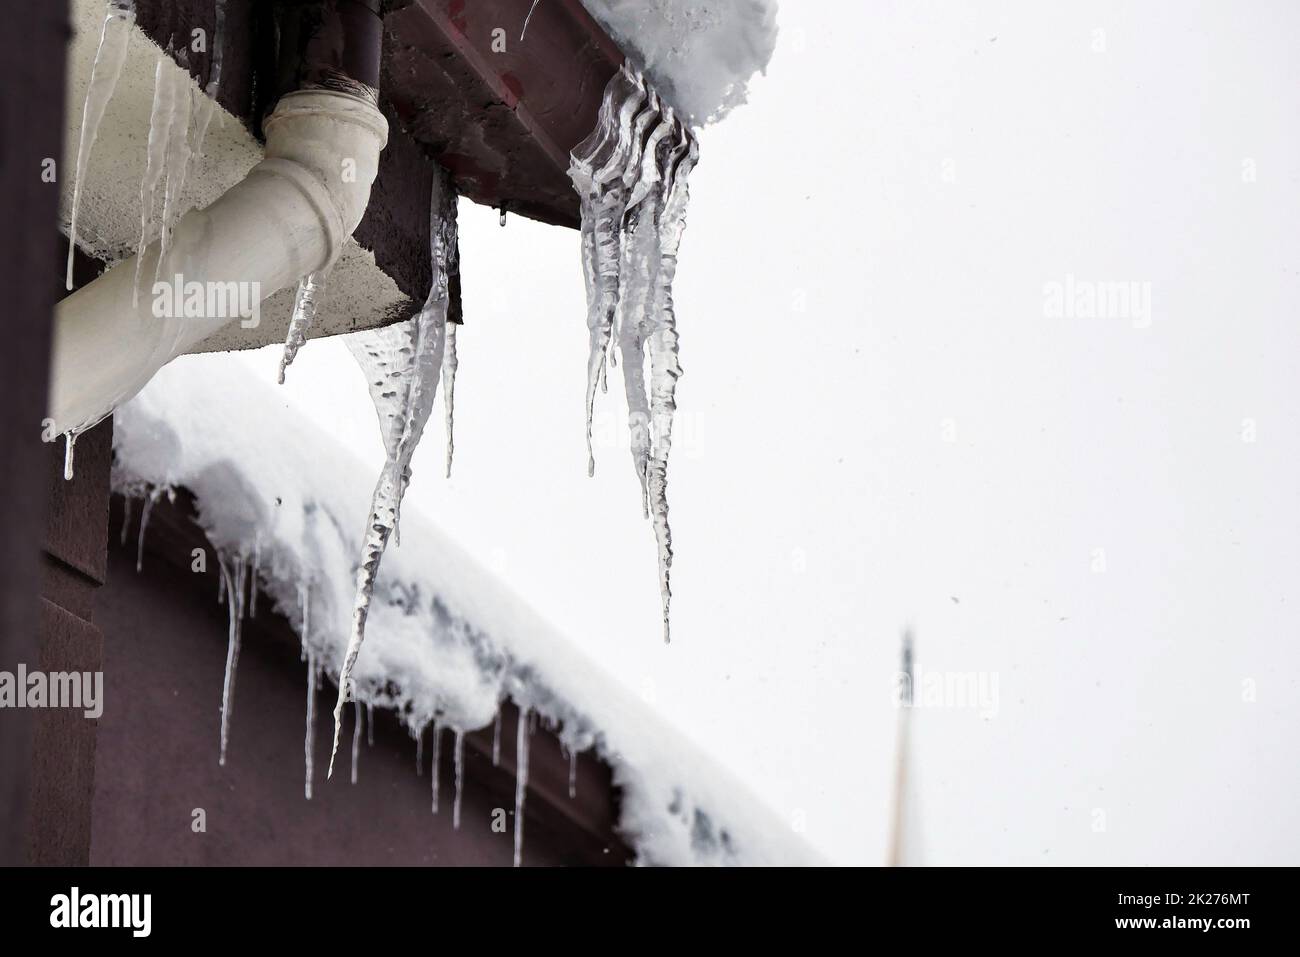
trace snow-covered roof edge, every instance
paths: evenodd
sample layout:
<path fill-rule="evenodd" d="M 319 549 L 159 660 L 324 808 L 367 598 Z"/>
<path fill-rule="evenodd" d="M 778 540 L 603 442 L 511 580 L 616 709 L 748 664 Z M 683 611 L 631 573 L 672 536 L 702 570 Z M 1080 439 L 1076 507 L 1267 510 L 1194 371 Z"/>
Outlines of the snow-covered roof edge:
<path fill-rule="evenodd" d="M 359 698 L 377 706 L 395 708 L 414 729 L 435 719 L 466 732 L 490 724 L 502 697 L 541 714 L 573 751 L 593 747 L 612 767 L 623 796 L 620 828 L 644 864 L 822 864 L 811 848 L 728 774 L 614 683 L 492 574 L 484 570 L 411 504 L 402 515 L 402 544 L 385 555 L 371 611 L 367 639 L 354 672 Z M 163 369 L 140 395 L 116 414 L 114 489 L 134 495 L 183 486 L 196 495 L 201 526 L 226 557 L 256 555 L 260 588 L 302 636 L 302 594 L 308 594 L 310 630 L 305 640 L 335 680 L 346 647 L 359 542 L 374 478 L 347 450 L 296 412 L 274 390 L 228 356 L 186 356 Z"/>
<path fill-rule="evenodd" d="M 756 73 L 764 72 L 776 45 L 776 0 L 581 0 L 585 8 L 654 84 L 656 89 L 696 127 L 715 122 L 746 100 L 748 80 Z"/>

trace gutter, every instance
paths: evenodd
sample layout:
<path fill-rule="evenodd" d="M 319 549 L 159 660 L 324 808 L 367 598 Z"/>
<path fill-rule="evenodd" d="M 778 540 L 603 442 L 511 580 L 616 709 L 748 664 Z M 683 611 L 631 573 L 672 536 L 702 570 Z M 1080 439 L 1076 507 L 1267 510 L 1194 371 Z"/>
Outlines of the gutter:
<path fill-rule="evenodd" d="M 48 428 L 56 434 L 84 432 L 138 392 L 160 368 L 228 324 L 256 322 L 257 312 L 246 309 L 332 262 L 365 213 L 389 126 L 377 105 L 381 27 L 379 0 L 324 0 L 282 8 L 279 86 L 283 93 L 264 123 L 266 155 L 244 178 L 205 209 L 193 209 L 176 222 L 165 261 L 159 264 L 159 239 L 60 302 L 56 308 Z M 154 279 L 206 292 L 199 316 L 155 315 Z M 142 282 L 136 287 L 137 259 Z M 215 300 L 224 307 L 207 310 Z"/>

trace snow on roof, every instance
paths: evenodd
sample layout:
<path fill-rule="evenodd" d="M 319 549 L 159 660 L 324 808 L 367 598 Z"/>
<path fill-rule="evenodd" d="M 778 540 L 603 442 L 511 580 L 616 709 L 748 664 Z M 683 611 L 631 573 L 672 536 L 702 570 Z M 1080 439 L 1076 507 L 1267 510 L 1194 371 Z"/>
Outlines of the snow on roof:
<path fill-rule="evenodd" d="M 380 572 L 367 633 L 354 675 L 359 699 L 398 711 L 411 728 L 422 728 L 435 718 L 465 732 L 490 724 L 502 697 L 541 713 L 571 750 L 593 747 L 614 769 L 614 781 L 623 789 L 620 828 L 645 864 L 820 864 L 812 849 L 730 777 L 591 663 L 499 579 L 479 566 L 410 503 L 402 514 L 400 547 L 389 548 Z M 347 642 L 359 545 L 375 477 L 352 454 L 295 410 L 246 367 L 218 354 L 185 356 L 166 366 L 136 398 L 116 412 L 114 490 L 137 496 L 159 488 L 187 487 L 197 498 L 200 524 L 224 556 L 258 554 L 260 588 L 302 636 L 300 585 L 309 586 L 309 632 L 306 639 L 335 681 Z"/>
<path fill-rule="evenodd" d="M 775 0 L 582 0 L 583 6 L 651 79 L 659 92 L 696 127 L 719 120 L 734 107 L 746 101 L 746 84 L 755 72 L 764 72 L 773 52 L 777 35 Z"/>

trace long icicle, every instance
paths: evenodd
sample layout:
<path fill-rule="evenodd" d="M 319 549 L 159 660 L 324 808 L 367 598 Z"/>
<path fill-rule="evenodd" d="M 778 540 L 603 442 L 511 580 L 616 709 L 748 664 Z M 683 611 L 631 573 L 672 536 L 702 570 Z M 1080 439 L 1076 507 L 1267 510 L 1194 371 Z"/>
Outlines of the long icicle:
<path fill-rule="evenodd" d="M 168 69 L 166 77 L 171 86 L 172 115 L 169 121 L 166 148 L 163 210 L 160 227 L 159 256 L 155 266 L 155 280 L 160 279 L 166 261 L 173 229 L 180 213 L 184 185 L 192 153 L 189 141 L 189 133 L 192 105 L 190 74 L 183 70 Z M 177 336 L 181 327 L 177 325 Z"/>
<path fill-rule="evenodd" d="M 651 366 L 651 406 L 654 435 L 649 471 L 649 502 L 658 548 L 661 600 L 665 643 L 670 640 L 671 567 L 673 556 L 667 497 L 667 470 L 673 420 L 676 408 L 675 389 L 682 372 L 678 357 L 679 348 L 672 294 L 672 288 L 688 198 L 687 179 L 698 158 L 698 147 L 693 137 L 689 137 L 689 146 L 669 178 L 660 223 L 660 259 L 654 299 L 652 333 L 649 338 Z"/>
<path fill-rule="evenodd" d="M 621 186 L 622 174 L 634 147 L 634 125 L 647 100 L 641 75 L 625 68 L 616 73 L 605 92 L 595 131 L 574 150 L 569 174 L 580 196 L 584 277 L 588 292 L 588 315 L 589 345 L 586 398 L 586 428 L 589 476 L 594 474 L 595 465 L 592 444 L 592 425 L 596 392 L 604 369 L 618 297 L 618 232 L 627 195 Z"/>
<path fill-rule="evenodd" d="M 454 765 L 455 787 L 453 803 L 453 829 L 458 830 L 460 825 L 461 803 L 464 773 L 464 732 L 458 727 L 455 731 L 454 746 Z"/>
<path fill-rule="evenodd" d="M 653 320 L 649 313 L 652 290 L 658 271 L 659 250 L 658 221 L 660 192 L 655 188 L 660 179 L 659 168 L 662 156 L 660 145 L 673 130 L 670 112 L 658 120 L 646 143 L 641 162 L 625 171 L 623 184 L 630 194 L 625 215 L 620 266 L 621 293 L 618 305 L 618 344 L 623 356 L 625 393 L 629 411 L 629 427 L 633 466 L 640 485 L 644 516 L 648 517 L 648 467 L 652 449 L 651 410 L 644 374 L 646 340 L 651 331 Z M 651 94 L 652 107 L 659 108 L 657 97 Z"/>
<path fill-rule="evenodd" d="M 138 305 L 141 271 L 153 217 L 158 184 L 165 170 L 167 146 L 170 136 L 170 123 L 174 114 L 172 99 L 175 90 L 167 75 L 168 63 L 165 55 L 160 55 L 156 64 L 154 90 L 145 158 L 146 162 L 140 189 L 141 219 L 133 287 L 133 306 Z"/>
<path fill-rule="evenodd" d="M 130 525 L 132 510 L 132 504 L 134 500 L 129 491 L 123 497 L 123 510 L 122 523 L 120 531 L 120 545 L 125 546 L 128 539 L 128 532 Z"/>
<path fill-rule="evenodd" d="M 230 723 L 233 711 L 233 698 L 241 640 L 241 631 L 244 608 L 245 557 L 241 554 L 236 556 L 229 567 L 224 559 L 218 557 L 222 573 L 226 581 L 228 616 L 228 644 L 222 692 L 220 730 L 219 765 L 225 766 L 229 735 Z"/>
<path fill-rule="evenodd" d="M 446 337 L 442 373 L 443 378 L 446 433 L 446 466 L 445 477 L 450 478 L 454 452 L 454 393 L 455 381 L 458 368 L 457 344 L 457 323 L 448 322 L 446 330 Z"/>
<path fill-rule="evenodd" d="M 305 777 L 304 786 L 304 795 L 306 800 L 312 800 L 314 760 L 316 680 L 318 668 L 315 652 L 309 649 L 307 663 L 307 679 L 306 724 L 304 738 Z"/>
<path fill-rule="evenodd" d="M 516 740 L 516 784 L 514 834 L 514 846 L 513 867 L 522 866 L 522 856 L 524 837 L 524 808 L 528 782 L 529 762 L 529 748 L 530 730 L 529 725 L 530 711 L 526 708 L 519 711 Z"/>
<path fill-rule="evenodd" d="M 129 37 L 136 18 L 133 0 L 113 0 L 109 4 L 87 88 L 77 153 L 68 234 L 69 242 L 65 282 L 67 291 L 73 289 L 73 270 L 82 187 L 105 111 L 113 95 L 125 61 Z"/>
<path fill-rule="evenodd" d="M 431 813 L 437 814 L 439 810 L 440 778 L 440 759 L 441 749 L 442 727 L 436 719 L 433 724 L 433 748 L 431 758 Z"/>
<path fill-rule="evenodd" d="M 158 499 L 163 493 L 163 488 L 159 486 L 151 490 L 142 508 L 137 540 L 137 555 L 136 570 L 138 574 L 142 571 L 145 536 L 152 510 Z"/>
<path fill-rule="evenodd" d="M 399 326 L 386 328 L 365 342 L 348 344 L 368 378 L 388 456 L 375 488 L 358 571 L 351 632 L 339 676 L 339 690 L 334 711 L 335 727 L 330 767 L 332 773 L 352 671 L 363 642 L 366 621 L 381 560 L 398 521 L 402 498 L 410 476 L 410 464 L 432 410 L 440 375 L 451 294 L 451 271 L 456 249 L 456 192 L 449 176 L 438 169 L 431 192 L 430 213 L 432 284 L 421 313 Z M 405 336 L 405 363 L 394 362 L 390 347 L 396 327 L 398 336 Z M 383 348 L 371 346 L 377 339 Z"/>
<path fill-rule="evenodd" d="M 608 84 L 595 131 L 572 152 L 569 174 L 580 200 L 584 280 L 587 288 L 590 343 L 587 390 L 587 433 L 590 474 L 595 468 L 591 450 L 593 406 L 597 383 L 603 383 L 606 365 L 615 366 L 612 339 L 621 351 L 634 472 L 639 480 L 643 514 L 651 519 L 656 539 L 664 639 L 670 639 L 671 569 L 673 556 L 667 498 L 667 464 L 671 446 L 676 383 L 681 374 L 672 290 L 688 195 L 687 178 L 698 158 L 697 138 L 649 86 L 637 70 L 625 65 Z M 644 375 L 648 355 L 650 382 Z"/>
<path fill-rule="evenodd" d="M 351 784 L 355 785 L 358 780 L 358 765 L 361 735 L 362 719 L 361 702 L 354 700 L 354 727 L 351 754 Z"/>

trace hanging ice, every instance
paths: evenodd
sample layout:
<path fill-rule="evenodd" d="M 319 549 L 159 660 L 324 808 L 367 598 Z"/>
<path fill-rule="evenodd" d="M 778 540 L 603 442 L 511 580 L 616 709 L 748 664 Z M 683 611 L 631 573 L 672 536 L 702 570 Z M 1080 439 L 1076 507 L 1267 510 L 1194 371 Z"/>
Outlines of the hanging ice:
<path fill-rule="evenodd" d="M 513 865 L 517 867 L 521 866 L 524 835 L 524 807 L 528 781 L 530 725 L 530 711 L 526 708 L 521 710 L 518 717 L 516 743 L 516 783 L 514 833 L 514 848 Z"/>
<path fill-rule="evenodd" d="M 209 80 L 205 89 L 208 97 L 215 102 L 220 89 L 225 27 L 225 6 L 226 0 L 215 0 L 214 21 L 214 28 Z"/>
<path fill-rule="evenodd" d="M 136 18 L 133 0 L 110 0 L 86 93 L 77 155 L 69 224 L 69 244 L 66 271 L 66 290 L 73 290 L 73 267 L 82 187 L 91 155 L 105 111 L 113 95 L 124 64 L 129 37 Z"/>
<path fill-rule="evenodd" d="M 190 75 L 183 70 L 168 69 L 165 80 L 171 85 L 171 116 L 167 126 L 163 211 L 161 220 L 159 257 L 155 266 L 155 279 L 161 277 L 175 224 L 179 217 L 185 180 L 190 166 L 191 152 L 189 137 L 192 102 Z"/>
<path fill-rule="evenodd" d="M 398 523 L 402 497 L 410 478 L 410 464 L 431 412 L 440 376 L 451 295 L 451 275 L 456 259 L 456 194 L 449 176 L 436 169 L 432 188 L 430 216 L 432 283 L 421 313 L 404 322 L 348 341 L 348 345 L 365 374 L 375 405 L 387 458 L 375 487 L 358 570 L 351 632 L 339 675 L 330 775 L 338 745 L 343 709 L 350 690 L 351 673 L 362 645 L 369 607 L 382 555 Z"/>
<path fill-rule="evenodd" d="M 351 754 L 351 782 L 354 786 L 358 780 L 358 764 L 362 718 L 361 703 L 354 700 L 354 729 Z"/>
<path fill-rule="evenodd" d="M 323 291 L 325 280 L 328 272 L 327 268 L 310 273 L 299 282 L 278 373 L 278 382 L 283 385 L 287 367 L 293 362 L 299 350 L 305 342 L 318 311 L 317 298 Z"/>
<path fill-rule="evenodd" d="M 533 1 L 525 18 L 520 37 L 520 42 L 524 41 L 529 23 L 536 8 L 540 0 L 533 0 Z"/>
<path fill-rule="evenodd" d="M 681 375 L 672 288 L 688 196 L 687 179 L 699 155 L 695 135 L 653 91 L 637 69 L 625 65 L 608 84 L 595 131 L 572 151 L 569 174 L 580 197 L 583 268 L 587 291 L 589 340 L 586 422 L 590 474 L 594 474 L 592 422 L 596 390 L 604 381 L 607 366 L 616 366 L 612 345 L 616 341 L 622 355 L 633 467 L 639 481 L 643 511 L 652 521 L 656 537 L 665 642 L 669 639 L 670 577 L 673 556 L 666 490 L 676 382 Z M 648 388 L 645 375 L 647 352 L 650 371 Z"/>
<path fill-rule="evenodd" d="M 442 374 L 444 385 L 444 397 L 446 432 L 446 477 L 449 478 L 451 474 L 454 449 L 454 389 L 458 363 L 456 340 L 458 323 L 448 322 L 446 328 L 446 341 L 444 353 Z"/>
<path fill-rule="evenodd" d="M 153 489 L 147 497 L 142 509 L 137 541 L 137 560 L 136 567 L 137 573 L 142 572 L 143 552 L 146 530 L 153 507 L 165 489 L 160 486 Z"/>
<path fill-rule="evenodd" d="M 442 729 L 440 724 L 436 720 L 433 725 L 433 744 L 431 774 L 431 812 L 437 815 L 439 808 L 440 774 L 440 760 Z"/>
<path fill-rule="evenodd" d="M 307 681 L 306 722 L 304 740 L 305 773 L 304 792 L 305 799 L 311 800 L 312 794 L 314 759 L 314 744 L 316 685 L 318 669 L 315 653 L 309 649 L 307 663 Z"/>
<path fill-rule="evenodd" d="M 141 223 L 133 286 L 133 304 L 138 304 L 144 251 L 151 235 L 157 187 L 165 171 L 167 148 L 170 137 L 170 127 L 174 114 L 174 100 L 175 88 L 170 80 L 168 59 L 160 54 L 155 69 L 154 95 L 152 103 L 145 158 L 145 170 L 142 177 L 140 191 Z"/>
<path fill-rule="evenodd" d="M 63 477 L 65 481 L 73 480 L 74 474 L 74 456 L 76 439 L 79 433 L 74 430 L 64 433 L 65 443 L 65 458 L 63 472 Z M 450 469 L 450 463 L 447 468 Z"/>
<path fill-rule="evenodd" d="M 226 581 L 227 603 L 229 616 L 228 635 L 228 645 L 222 693 L 220 730 L 219 764 L 225 766 L 230 723 L 233 706 L 233 693 L 240 649 L 241 631 L 244 608 L 245 584 L 247 562 L 244 554 L 237 554 L 229 564 L 224 558 L 219 558 L 221 572 Z"/>
<path fill-rule="evenodd" d="M 568 797 L 573 800 L 576 796 L 577 750 L 572 750 L 569 754 Z"/>
<path fill-rule="evenodd" d="M 453 829 L 458 831 L 460 822 L 461 801 L 464 772 L 464 755 L 463 751 L 464 739 L 464 732 L 458 727 L 455 732 L 454 745 L 454 765 L 455 789 L 453 803 Z"/>
<path fill-rule="evenodd" d="M 500 707 L 498 704 L 498 708 L 494 720 L 493 749 L 492 756 L 493 767 L 499 766 L 501 739 L 502 718 Z"/>
<path fill-rule="evenodd" d="M 128 533 L 132 511 L 133 497 L 128 493 L 123 496 L 123 511 L 122 524 L 120 534 L 120 545 L 125 547 L 128 537 Z"/>

